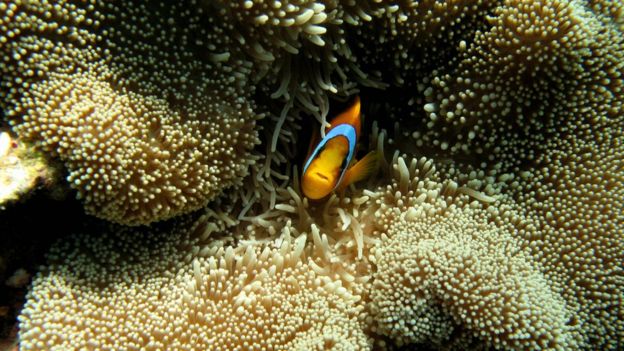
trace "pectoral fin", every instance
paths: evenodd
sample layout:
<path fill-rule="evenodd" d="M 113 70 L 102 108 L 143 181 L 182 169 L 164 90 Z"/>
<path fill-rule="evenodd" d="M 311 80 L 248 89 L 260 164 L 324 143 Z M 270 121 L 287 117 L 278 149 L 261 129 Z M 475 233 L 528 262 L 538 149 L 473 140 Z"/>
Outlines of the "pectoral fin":
<path fill-rule="evenodd" d="M 338 191 L 342 191 L 351 184 L 359 181 L 364 179 L 368 177 L 374 172 L 378 165 L 378 156 L 376 152 L 372 151 L 365 156 L 360 160 L 352 166 L 348 168 L 343 177 L 340 184 L 337 188 Z"/>

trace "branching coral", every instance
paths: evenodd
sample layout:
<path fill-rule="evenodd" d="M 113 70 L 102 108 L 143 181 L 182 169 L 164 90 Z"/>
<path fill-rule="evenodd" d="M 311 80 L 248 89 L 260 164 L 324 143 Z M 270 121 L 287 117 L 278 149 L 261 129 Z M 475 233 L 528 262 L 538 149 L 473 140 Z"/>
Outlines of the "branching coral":
<path fill-rule="evenodd" d="M 258 141 L 254 127 L 256 118 L 247 99 L 249 90 L 238 77 L 245 73 L 244 63 L 222 64 L 228 55 L 202 46 L 199 38 L 218 38 L 218 31 L 209 34 L 206 28 L 196 25 L 202 17 L 179 9 L 103 2 L 81 7 L 63 1 L 56 4 L 30 2 L 1 4 L 0 29 L 3 45 L 2 79 L 3 107 L 20 136 L 37 141 L 45 150 L 59 156 L 69 171 L 68 180 L 83 200 L 87 211 L 99 217 L 126 224 L 142 224 L 167 218 L 202 207 L 225 188 L 238 184 L 255 158 L 250 151 Z M 171 26 L 178 21 L 179 27 Z"/>

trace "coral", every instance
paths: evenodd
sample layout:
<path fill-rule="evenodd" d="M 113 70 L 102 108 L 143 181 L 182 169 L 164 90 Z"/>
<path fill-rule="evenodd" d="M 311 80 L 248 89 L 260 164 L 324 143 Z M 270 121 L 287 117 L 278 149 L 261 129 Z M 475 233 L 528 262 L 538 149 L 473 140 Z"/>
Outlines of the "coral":
<path fill-rule="evenodd" d="M 342 2 L 216 1 L 152 7 L 138 4 L 123 12 L 115 4 L 85 9 L 97 21 L 58 29 L 62 38 L 79 38 L 74 44 L 49 42 L 28 47 L 29 39 L 7 42 L 26 46 L 2 66 L 23 69 L 2 74 L 26 76 L 34 91 L 4 88 L 9 102 L 19 97 L 31 111 L 46 111 L 51 106 L 69 114 L 48 116 L 67 122 L 66 135 L 99 138 L 105 134 L 76 132 L 80 116 L 106 118 L 92 112 L 106 105 L 126 116 L 134 105 L 141 111 L 108 136 L 142 144 L 145 139 L 124 135 L 156 123 L 162 132 L 191 137 L 181 147 L 201 148 L 198 140 L 217 144 L 230 135 L 240 139 L 224 166 L 245 158 L 236 171 L 214 174 L 202 199 L 215 198 L 197 220 L 190 215 L 146 228 L 123 228 L 98 222 L 88 230 L 60 241 L 51 251 L 48 265 L 36 276 L 20 320 L 22 348 L 226 349 L 268 348 L 281 349 L 382 349 L 405 345 L 438 349 L 619 349 L 624 342 L 624 256 L 622 62 L 624 50 L 621 3 L 607 1 L 504 1 Z M 383 157 L 375 178 L 316 203 L 299 195 L 298 168 L 304 155 L 296 143 L 315 121 L 324 123 L 330 97 L 343 97 L 361 87 L 367 143 Z M 60 129 L 37 129 L 31 115 L 7 105 L 18 131 L 49 136 L 45 141 L 77 160 L 106 157 L 105 140 L 54 139 Z M 34 54 L 26 61 L 26 48 L 73 54 L 67 71 Z M 130 199 L 110 210 L 148 221 Z M 135 21 L 122 21 L 139 16 L 141 46 L 126 45 Z M 251 108 L 268 113 L 259 123 L 261 144 L 255 147 L 255 120 Z M 185 167 L 201 166 L 181 153 L 175 167 L 184 167 L 184 178 L 194 174 Z M 25 73 L 29 62 L 41 62 L 45 80 Z M 202 206 L 198 205 L 157 213 L 159 219 Z M 231 120 L 246 128 L 244 133 L 227 132 Z M 39 86 L 56 93 L 51 100 L 41 100 Z M 199 182 L 175 186 L 195 194 Z M 154 189 L 147 180 L 135 189 L 138 194 Z M 222 123 L 223 133 L 210 134 L 212 123 Z M 224 196 L 216 195 L 231 184 L 239 184 Z M 167 26 L 158 14 L 172 15 Z M 362 87 L 388 87 L 380 92 Z M 210 172 L 225 171 L 216 164 Z M 148 64 L 132 57 L 148 57 Z"/>
<path fill-rule="evenodd" d="M 197 222 L 179 221 L 148 233 L 118 229 L 78 236 L 60 243 L 51 253 L 48 268 L 37 276 L 21 318 L 21 346 L 27 351 L 43 344 L 52 349 L 69 345 L 88 345 L 137 348 L 219 349 L 211 340 L 220 339 L 224 348 L 281 348 L 324 349 L 332 345 L 339 349 L 371 349 L 375 344 L 370 335 L 387 336 L 397 344 L 418 343 L 462 349 L 468 342 L 503 349 L 568 349 L 582 346 L 588 330 L 573 321 L 583 315 L 565 301 L 556 278 L 542 271 L 546 266 L 523 243 L 522 237 L 539 234 L 535 227 L 527 227 L 516 211 L 495 198 L 451 181 L 440 181 L 431 161 L 394 159 L 390 185 L 357 191 L 352 198 L 330 198 L 327 204 L 311 205 L 291 188 L 280 191 L 276 208 L 248 216 L 238 223 L 227 214 L 210 211 Z M 119 319 L 125 323 L 107 323 Z"/>
<path fill-rule="evenodd" d="M 164 219 L 202 207 L 226 188 L 239 183 L 255 159 L 250 150 L 259 142 L 254 128 L 257 117 L 247 97 L 250 91 L 237 76 L 244 75 L 244 63 L 226 66 L 227 54 L 208 49 L 197 42 L 199 36 L 217 43 L 218 27 L 199 27 L 198 23 L 203 17 L 209 24 L 211 18 L 182 11 L 178 8 L 151 7 L 145 4 L 130 5 L 102 2 L 78 7 L 71 3 L 26 2 L 22 3 L 1 3 L 0 8 L 0 34 L 2 38 L 2 107 L 20 137 L 36 141 L 42 149 L 60 158 L 69 172 L 67 180 L 84 202 L 86 211 L 96 216 L 124 224 L 142 224 Z"/>
<path fill-rule="evenodd" d="M 442 198 L 433 206 L 419 206 L 409 214 L 409 221 L 396 209 L 387 231 L 387 237 L 374 253 L 376 267 L 371 290 L 371 302 L 374 319 L 379 321 L 376 331 L 393 339 L 400 345 L 416 343 L 445 344 L 450 342 L 460 350 L 466 339 L 481 338 L 497 349 L 576 349 L 580 338 L 578 330 L 568 325 L 571 315 L 562 297 L 555 292 L 526 248 L 522 248 L 514 238 L 519 234 L 512 225 L 498 226 L 488 221 L 488 211 L 470 206 L 445 206 Z"/>
<path fill-rule="evenodd" d="M 93 236 L 81 235 L 60 245 L 50 253 L 51 264 L 46 273 L 39 276 L 21 317 L 21 348 L 26 350 L 44 347 L 51 350 L 90 347 L 120 349 L 234 350 L 238 349 L 313 350 L 332 346 L 338 349 L 364 349 L 368 340 L 357 317 L 362 309 L 357 303 L 358 299 L 328 277 L 318 273 L 306 262 L 306 236 L 292 237 L 284 227 L 279 240 L 233 247 L 219 240 L 218 226 L 213 221 L 185 219 L 163 224 L 147 232 L 115 227 Z M 95 226 L 94 232 L 102 231 Z"/>
<path fill-rule="evenodd" d="M 8 206 L 0 211 L 0 278 L 1 287 L 0 292 L 0 350 L 17 350 L 17 347 L 10 349 L 9 344 L 17 344 L 18 318 L 25 303 L 25 298 L 29 289 L 32 278 L 45 262 L 45 255 L 52 244 L 61 237 L 82 227 L 82 219 L 86 217 L 81 204 L 61 194 L 56 194 L 57 188 L 53 189 L 43 188 L 34 192 L 28 198 Z M 67 190 L 64 186 L 59 188 Z"/>
<path fill-rule="evenodd" d="M 520 247 L 528 249 L 544 275 L 563 298 L 573 314 L 570 325 L 583 325 L 582 348 L 616 349 L 622 343 L 622 303 L 621 294 L 624 275 L 622 268 L 623 206 L 620 200 L 624 194 L 622 132 L 624 124 L 622 68 L 624 37 L 616 25 L 622 19 L 602 15 L 574 2 L 523 2 L 507 1 L 488 18 L 491 28 L 486 32 L 479 33 L 454 71 L 434 77 L 425 92 L 424 110 L 428 116 L 427 130 L 417 133 L 417 143 L 437 149 L 430 153 L 452 158 L 456 161 L 443 167 L 445 175 L 477 189 L 490 189 L 500 193 L 501 202 L 514 209 L 519 217 L 517 240 Z M 496 223 L 506 221 L 505 211 L 498 211 Z"/>
<path fill-rule="evenodd" d="M 354 54 L 362 63 L 362 67 L 366 72 L 370 71 L 379 72 L 381 81 L 407 89 L 413 88 L 422 91 L 422 79 L 429 76 L 430 72 L 454 65 L 461 56 L 461 52 L 478 30 L 486 29 L 482 18 L 497 5 L 497 1 L 445 1 L 425 0 L 416 2 L 398 2 L 382 8 L 382 12 L 377 11 L 371 19 L 371 25 L 359 26 L 349 31 L 350 42 L 354 47 Z M 419 98 L 412 94 L 411 98 Z"/>
<path fill-rule="evenodd" d="M 204 2 L 203 6 L 227 19 L 229 35 L 240 40 L 242 46 L 238 50 L 253 62 L 258 77 L 263 78 L 262 87 L 274 98 L 297 99 L 297 103 L 307 112 L 324 119 L 329 107 L 326 93 L 346 95 L 353 91 L 355 81 L 368 86 L 384 86 L 380 82 L 361 71 L 346 39 L 346 26 L 358 26 L 371 19 L 369 12 L 384 12 L 383 7 L 367 2 L 352 3 L 336 1 L 279 1 L 269 2 L 248 0 L 240 1 L 220 1 Z"/>
<path fill-rule="evenodd" d="M 15 138 L 8 132 L 3 131 L 0 134 L 0 209 L 5 207 L 8 204 L 25 198 L 39 185 L 50 185 L 54 183 L 58 177 L 59 171 L 54 167 L 49 165 L 43 155 L 35 150 L 33 146 Z"/>
<path fill-rule="evenodd" d="M 492 167 L 498 164 L 507 170 L 524 166 L 547 149 L 543 138 L 562 131 L 557 128 L 574 124 L 570 106 L 572 100 L 602 100 L 598 109 L 583 111 L 588 116 L 615 116 L 621 113 L 621 81 L 618 70 L 623 44 L 622 33 L 611 26 L 614 19 L 593 13 L 578 3 L 562 1 L 548 2 L 505 1 L 501 6 L 496 7 L 487 19 L 490 26 L 485 30 L 476 32 L 469 45 L 464 42 L 455 59 L 457 65 L 444 70 L 434 70 L 432 75 L 423 79 L 421 85 L 422 94 L 416 115 L 428 117 L 419 122 L 427 126 L 426 130 L 418 130 L 414 137 L 419 147 L 433 147 L 440 154 L 471 160 L 477 167 L 484 168 L 483 162 Z M 599 93 L 602 88 L 608 92 Z"/>

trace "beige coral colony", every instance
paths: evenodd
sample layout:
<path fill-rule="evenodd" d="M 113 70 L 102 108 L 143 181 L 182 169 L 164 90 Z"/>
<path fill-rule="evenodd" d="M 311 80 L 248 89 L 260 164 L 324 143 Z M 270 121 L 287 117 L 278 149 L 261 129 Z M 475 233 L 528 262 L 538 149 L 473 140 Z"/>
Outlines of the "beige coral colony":
<path fill-rule="evenodd" d="M 412 0 L 185 0 L 181 1 L 95 0 L 1 0 L 0 5 L 0 100 L 4 125 L 15 137 L 32 143 L 50 159 L 63 165 L 65 182 L 91 219 L 84 232 L 68 233 L 49 249 L 46 261 L 32 281 L 19 321 L 19 350 L 624 350 L 624 3 L 619 0 Z M 301 193 L 300 176 L 314 128 L 320 131 L 359 95 L 363 121 L 356 159 L 373 150 L 380 156 L 374 175 L 316 202 Z"/>

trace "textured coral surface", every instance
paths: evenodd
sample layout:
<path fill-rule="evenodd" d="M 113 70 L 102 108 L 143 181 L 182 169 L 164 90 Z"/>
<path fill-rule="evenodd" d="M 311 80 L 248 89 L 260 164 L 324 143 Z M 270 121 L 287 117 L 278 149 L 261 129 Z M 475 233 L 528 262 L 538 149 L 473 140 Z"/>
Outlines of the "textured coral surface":
<path fill-rule="evenodd" d="M 217 43 L 201 45 L 201 39 L 212 27 L 198 27 L 197 21 L 209 20 L 208 16 L 192 15 L 175 7 L 164 9 L 158 5 L 125 3 L 103 3 L 98 6 L 61 1 L 57 2 L 3 2 L 1 23 L 4 42 L 2 48 L 4 59 L 2 67 L 3 109 L 19 135 L 38 142 L 42 149 L 60 158 L 68 168 L 67 180 L 84 202 L 86 211 L 98 217 L 125 224 L 145 224 L 194 210 L 203 206 L 227 187 L 240 182 L 253 158 L 250 151 L 258 141 L 254 127 L 256 118 L 247 99 L 250 89 L 236 77 L 244 74 L 244 67 L 223 65 L 211 48 Z M 179 20 L 181 30 L 171 24 Z"/>
<path fill-rule="evenodd" d="M 173 3 L 96 1 L 10 1 L 0 3 L 0 106 L 14 131 L 66 166 L 68 183 L 90 216 L 75 218 L 80 224 L 50 248 L 46 264 L 34 278 L 19 319 L 22 350 L 122 349 L 126 350 L 365 350 L 369 349 L 512 350 L 617 350 L 624 347 L 624 89 L 624 5 L 618 1 L 254 1 L 191 0 Z M 364 122 L 360 154 L 375 150 L 382 156 L 374 176 L 322 201 L 309 201 L 300 193 L 299 174 L 313 129 L 320 130 L 357 95 L 361 97 Z"/>

